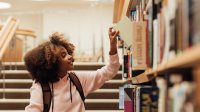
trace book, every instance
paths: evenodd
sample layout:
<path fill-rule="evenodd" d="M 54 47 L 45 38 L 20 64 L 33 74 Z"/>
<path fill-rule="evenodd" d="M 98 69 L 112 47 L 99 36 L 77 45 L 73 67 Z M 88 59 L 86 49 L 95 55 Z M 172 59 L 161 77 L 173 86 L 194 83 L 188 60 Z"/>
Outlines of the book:
<path fill-rule="evenodd" d="M 136 107 L 135 111 L 138 112 L 140 112 L 140 100 L 141 102 L 140 95 L 140 88 L 142 88 L 138 86 L 136 89 L 136 98 L 135 96 L 136 101 L 135 105 Z"/>
<path fill-rule="evenodd" d="M 159 29 L 158 26 L 158 19 L 154 19 L 156 20 L 153 20 L 153 34 L 154 32 L 153 39 L 153 69 L 156 69 L 158 64 L 158 59 L 159 59 L 158 55 L 159 49 L 158 50 L 159 46 L 159 43 L 158 45 L 159 41 L 159 37 L 158 30 Z"/>
<path fill-rule="evenodd" d="M 159 95 L 159 91 L 158 87 L 154 86 L 138 86 L 134 85 L 126 88 L 124 88 L 124 112 L 158 112 L 158 103 Z"/>
<path fill-rule="evenodd" d="M 142 21 L 136 22 L 134 20 L 133 25 L 133 36 L 132 47 L 133 45 L 132 50 L 133 48 L 132 53 L 132 69 L 135 70 L 143 70 L 147 68 L 147 46 L 146 48 L 147 44 L 147 23 L 146 21 Z"/>
<path fill-rule="evenodd" d="M 124 104 L 124 112 L 134 112 L 134 109 L 135 105 L 134 107 L 135 103 L 134 105 L 135 95 L 135 88 L 124 88 L 125 93 L 124 91 L 125 94 L 123 95 L 125 95 Z"/>
<path fill-rule="evenodd" d="M 159 91 L 158 87 L 152 86 L 140 86 L 142 87 L 138 88 L 139 95 L 138 98 L 140 98 L 139 107 L 139 111 L 137 112 L 158 112 L 158 103 L 159 95 Z"/>
<path fill-rule="evenodd" d="M 119 87 L 119 109 L 124 109 L 124 87 Z"/>
<path fill-rule="evenodd" d="M 200 5 L 200 1 L 198 0 L 189 0 L 190 12 L 190 30 L 191 36 L 190 34 L 191 45 L 195 45 L 199 43 L 200 43 L 200 37 L 199 39 L 200 35 L 200 27 L 199 23 L 200 17 L 200 12 L 199 14 L 200 10 L 199 5 Z"/>
<path fill-rule="evenodd" d="M 153 65 L 153 5 L 152 0 L 150 0 L 149 4 L 148 5 L 148 67 L 152 67 Z"/>
<path fill-rule="evenodd" d="M 124 17 L 123 19 L 113 26 L 114 31 L 115 30 L 119 30 L 119 34 L 121 38 L 124 42 L 125 49 L 130 51 L 130 57 L 128 57 L 128 61 L 129 65 L 131 65 L 131 68 L 134 70 L 143 70 L 147 68 L 148 60 L 148 46 L 147 48 L 148 44 L 147 38 L 148 40 L 148 33 L 147 35 L 148 30 L 147 26 L 148 22 L 146 21 L 137 21 L 139 22 L 134 21 L 130 21 L 128 17 Z M 131 76 L 131 71 L 130 69 L 127 75 L 129 76 L 127 77 Z M 133 58 L 129 59 L 131 57 Z M 131 63 L 129 63 L 130 62 L 131 60 Z M 133 49 L 130 49 L 131 48 Z M 126 64 L 126 61 L 125 62 Z M 126 70 L 125 71 L 126 73 Z"/>
<path fill-rule="evenodd" d="M 120 31 L 119 32 L 120 39 L 124 41 L 125 48 L 126 47 L 128 47 L 132 45 L 133 32 L 132 34 L 133 29 L 132 26 L 133 28 L 131 20 L 126 16 L 120 20 L 117 24 L 113 25 L 113 29 L 116 30 Z"/>
<path fill-rule="evenodd" d="M 124 65 L 123 68 L 123 77 L 126 78 L 128 77 L 128 73 L 129 67 L 128 69 L 129 65 L 128 63 L 129 59 L 128 61 L 128 55 L 124 55 L 123 58 L 124 59 L 123 64 Z"/>
<path fill-rule="evenodd" d="M 159 101 L 158 108 L 158 112 L 165 112 L 166 111 L 166 107 L 167 93 L 167 81 L 163 78 L 157 78 L 156 81 L 157 85 L 159 89 L 159 98 L 158 103 Z"/>

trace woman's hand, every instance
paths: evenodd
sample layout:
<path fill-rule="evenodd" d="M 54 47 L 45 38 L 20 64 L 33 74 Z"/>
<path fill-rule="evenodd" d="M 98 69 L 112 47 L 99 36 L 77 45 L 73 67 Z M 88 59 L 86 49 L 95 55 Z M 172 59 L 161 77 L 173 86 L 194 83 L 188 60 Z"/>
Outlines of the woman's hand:
<path fill-rule="evenodd" d="M 109 32 L 110 46 L 110 50 L 109 54 L 112 55 L 116 54 L 117 52 L 117 37 L 119 33 L 119 31 L 112 31 L 112 28 L 109 28 Z"/>

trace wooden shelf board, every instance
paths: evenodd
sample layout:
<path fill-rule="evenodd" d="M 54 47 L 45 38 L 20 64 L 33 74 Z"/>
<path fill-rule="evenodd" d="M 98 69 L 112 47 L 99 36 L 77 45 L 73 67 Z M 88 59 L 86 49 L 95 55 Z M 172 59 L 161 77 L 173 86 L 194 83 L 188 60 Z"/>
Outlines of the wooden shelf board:
<path fill-rule="evenodd" d="M 135 77 L 133 77 L 129 79 L 127 79 L 133 83 L 131 84 L 138 84 L 147 82 L 151 80 L 156 76 L 152 75 L 147 75 L 146 73 L 142 73 L 144 74 L 141 74 Z"/>
<path fill-rule="evenodd" d="M 121 18 L 123 8 L 124 4 L 124 0 L 115 0 L 114 4 L 114 8 L 113 19 L 113 23 L 117 23 Z"/>
<path fill-rule="evenodd" d="M 134 84 L 144 83 L 149 81 L 153 79 L 155 76 L 153 74 L 154 71 L 152 69 L 148 68 L 145 72 L 139 75 L 128 79 L 129 83 L 130 81 Z M 148 74 L 148 75 L 147 76 L 147 74 Z M 151 74 L 153 75 L 150 75 Z"/>
<path fill-rule="evenodd" d="M 177 69 L 184 68 L 193 67 L 197 65 L 200 65 L 200 44 L 197 45 L 185 51 L 181 54 L 174 58 L 170 60 L 165 64 L 162 64 L 158 65 L 157 69 L 153 70 L 154 69 L 149 68 L 143 73 L 135 77 L 133 77 L 127 80 L 132 81 L 133 84 L 137 84 L 147 82 L 151 80 L 156 77 L 160 73 L 167 72 L 171 69 Z"/>
<path fill-rule="evenodd" d="M 185 51 L 181 54 L 174 58 L 170 60 L 165 64 L 159 65 L 158 68 L 154 71 L 158 73 L 167 71 L 171 69 L 177 69 L 184 68 L 193 67 L 200 64 L 200 44 L 197 45 Z"/>
<path fill-rule="evenodd" d="M 131 5 L 134 0 L 125 0 L 122 11 L 121 17 L 127 16 L 129 11 L 131 7 Z"/>
<path fill-rule="evenodd" d="M 131 15 L 130 14 L 130 12 L 133 7 L 136 7 L 136 3 L 137 4 L 141 1 L 139 0 L 115 0 L 114 8 L 113 19 L 113 23 L 117 23 L 119 20 L 125 16 Z"/>

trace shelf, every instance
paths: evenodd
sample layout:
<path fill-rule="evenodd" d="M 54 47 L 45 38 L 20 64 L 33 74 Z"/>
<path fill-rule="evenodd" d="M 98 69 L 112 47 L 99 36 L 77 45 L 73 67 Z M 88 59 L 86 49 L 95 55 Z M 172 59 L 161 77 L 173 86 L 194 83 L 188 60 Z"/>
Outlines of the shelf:
<path fill-rule="evenodd" d="M 151 80 L 161 73 L 165 73 L 168 72 L 168 71 L 173 69 L 174 70 L 182 68 L 187 68 L 194 67 L 198 65 L 200 65 L 200 44 L 197 45 L 185 51 L 181 54 L 174 58 L 168 61 L 167 63 L 158 65 L 157 69 L 153 70 L 154 69 L 148 69 L 143 73 L 135 77 L 133 77 L 127 80 L 130 81 L 134 84 L 137 84 L 147 82 Z"/>
<path fill-rule="evenodd" d="M 156 77 L 157 77 L 157 75 L 164 73 L 168 73 L 171 71 L 176 70 L 176 71 L 180 69 L 181 68 L 188 68 L 193 67 L 197 65 L 200 65 L 200 44 L 186 50 L 182 53 L 174 58 L 175 59 L 170 59 L 167 63 L 158 65 L 159 66 L 155 69 L 149 68 L 143 73 L 135 77 L 133 77 L 127 80 L 127 81 L 131 81 L 134 84 L 144 83 L 149 81 Z M 128 16 L 128 14 L 130 14 L 131 9 L 137 5 L 140 1 L 141 0 L 124 0 L 126 1 L 120 0 L 115 0 L 115 6 L 116 8 L 114 10 L 115 15 L 113 19 L 113 21 L 115 20 L 114 24 L 115 23 L 117 22 L 124 16 Z M 152 1 L 150 0 L 149 1 L 147 4 L 148 4 L 145 8 L 146 10 L 152 5 Z M 164 3 L 165 5 L 165 2 Z"/>
<path fill-rule="evenodd" d="M 114 8 L 113 19 L 113 23 L 117 23 L 121 18 L 121 16 L 123 8 L 124 0 L 115 0 L 114 4 Z"/>
<path fill-rule="evenodd" d="M 141 1 L 139 0 L 115 0 L 114 7 L 113 24 L 114 23 L 118 23 L 116 22 L 121 21 L 119 20 L 125 16 L 128 16 L 129 15 L 132 8 L 137 6 L 135 5 L 137 4 Z"/>

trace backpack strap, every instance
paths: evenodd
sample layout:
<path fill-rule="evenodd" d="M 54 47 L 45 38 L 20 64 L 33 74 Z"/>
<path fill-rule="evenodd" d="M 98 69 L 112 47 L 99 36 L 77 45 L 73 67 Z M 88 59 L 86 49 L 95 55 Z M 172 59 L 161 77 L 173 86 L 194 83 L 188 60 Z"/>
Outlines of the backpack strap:
<path fill-rule="evenodd" d="M 40 83 L 42 88 L 43 96 L 43 112 L 49 112 L 51 104 L 52 97 L 52 93 L 50 87 L 48 83 Z M 76 87 L 76 88 L 80 95 L 82 99 L 82 101 L 84 102 L 85 105 L 85 98 L 81 83 L 80 82 L 80 81 L 76 75 L 74 74 L 76 73 L 70 72 L 69 75 L 69 77 L 72 82 Z"/>
<path fill-rule="evenodd" d="M 69 75 L 69 77 L 74 85 L 76 86 L 76 88 L 78 91 L 82 99 L 82 100 L 84 103 L 85 104 L 84 100 L 85 102 L 85 98 L 82 86 L 79 79 L 75 74 L 74 72 L 70 72 Z"/>
<path fill-rule="evenodd" d="M 49 112 L 50 107 L 51 105 L 51 101 L 52 95 L 50 87 L 48 83 L 41 83 L 42 90 L 43 94 L 43 109 L 44 107 L 43 112 Z"/>

